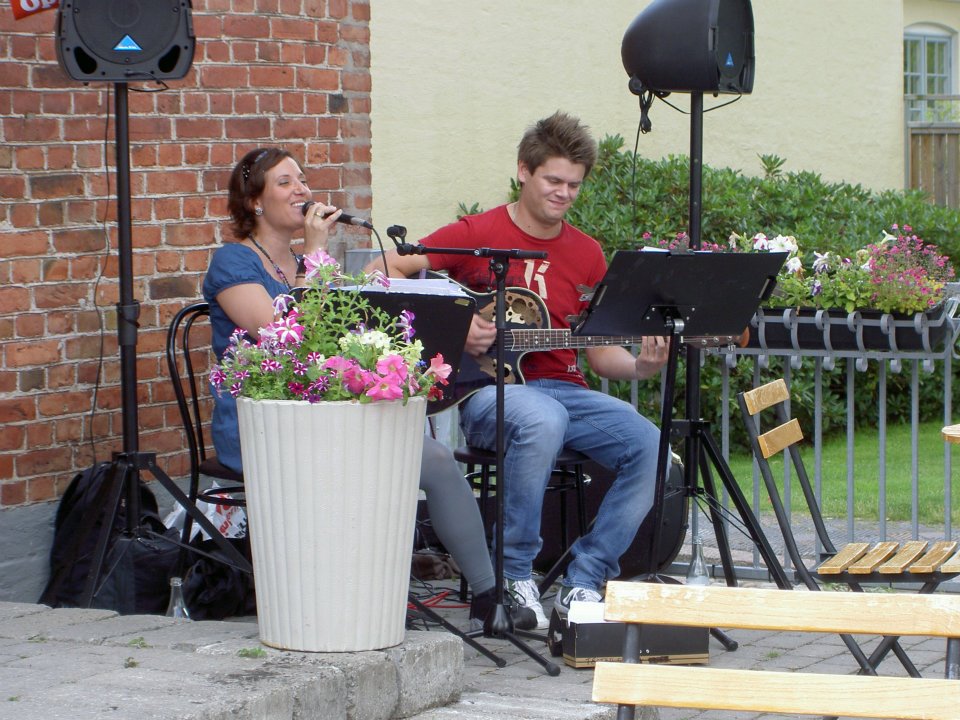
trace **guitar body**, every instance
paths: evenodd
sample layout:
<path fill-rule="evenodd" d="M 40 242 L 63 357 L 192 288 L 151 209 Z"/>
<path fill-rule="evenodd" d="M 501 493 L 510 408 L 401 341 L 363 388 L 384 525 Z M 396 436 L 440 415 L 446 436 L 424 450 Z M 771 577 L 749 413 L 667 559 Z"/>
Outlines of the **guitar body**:
<path fill-rule="evenodd" d="M 445 410 L 461 402 L 477 391 L 496 382 L 496 347 L 492 346 L 484 356 L 477 357 L 464 353 L 461 359 L 460 367 L 454 387 L 445 389 L 444 398 L 430 402 L 428 412 L 432 414 Z M 539 296 L 526 288 L 512 287 L 505 291 L 505 316 L 508 331 L 515 329 L 549 329 L 549 320 L 546 308 Z M 509 343 L 504 352 L 505 384 L 522 384 L 524 380 L 519 362 L 526 352 L 509 349 Z M 492 323 L 495 319 L 495 293 L 476 293 L 464 287 L 465 292 L 475 299 L 478 314 Z"/>

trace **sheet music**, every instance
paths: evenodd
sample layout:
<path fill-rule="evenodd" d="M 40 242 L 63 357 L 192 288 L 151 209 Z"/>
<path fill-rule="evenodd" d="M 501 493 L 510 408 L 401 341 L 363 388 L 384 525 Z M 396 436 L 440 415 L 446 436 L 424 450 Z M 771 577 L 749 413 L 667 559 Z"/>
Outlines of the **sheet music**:
<path fill-rule="evenodd" d="M 390 278 L 390 287 L 386 288 L 377 284 L 369 284 L 362 287 L 365 292 L 382 292 L 416 294 L 440 296 L 468 297 L 460 285 L 444 278 L 414 278 L 410 279 L 404 278 Z"/>

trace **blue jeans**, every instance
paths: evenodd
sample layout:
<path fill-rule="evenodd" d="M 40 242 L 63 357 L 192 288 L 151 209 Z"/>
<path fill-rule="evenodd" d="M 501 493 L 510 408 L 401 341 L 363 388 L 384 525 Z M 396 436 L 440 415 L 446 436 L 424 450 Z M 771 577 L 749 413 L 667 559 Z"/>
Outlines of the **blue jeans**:
<path fill-rule="evenodd" d="M 575 541 L 563 585 L 600 589 L 605 580 L 619 576 L 619 559 L 633 541 L 640 525 L 653 506 L 660 430 L 625 401 L 565 381 L 539 380 L 523 385 L 507 385 L 504 398 L 505 453 L 504 538 L 504 575 L 514 580 L 531 577 L 532 564 L 541 547 L 540 529 L 543 497 L 558 453 L 564 447 L 576 450 L 617 473 L 614 481 L 603 499 L 591 532 Z M 461 427 L 469 444 L 495 451 L 496 443 L 495 387 L 489 386 L 472 395 L 460 408 Z"/>

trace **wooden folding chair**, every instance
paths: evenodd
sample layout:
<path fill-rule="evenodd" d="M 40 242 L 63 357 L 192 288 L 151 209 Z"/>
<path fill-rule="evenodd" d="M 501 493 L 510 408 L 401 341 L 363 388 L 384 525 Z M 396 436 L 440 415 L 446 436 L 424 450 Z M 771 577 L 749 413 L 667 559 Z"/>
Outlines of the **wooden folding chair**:
<path fill-rule="evenodd" d="M 800 579 L 809 590 L 819 590 L 822 583 L 846 584 L 853 591 L 862 592 L 865 584 L 920 584 L 920 594 L 931 593 L 943 582 L 960 573 L 960 560 L 951 558 L 957 550 L 957 541 L 928 542 L 918 539 L 902 543 L 893 541 L 850 543 L 839 548 L 832 542 L 820 511 L 819 503 L 803 464 L 799 449 L 803 435 L 799 422 L 789 415 L 789 391 L 783 379 L 776 380 L 738 395 L 741 414 L 789 556 Z M 775 480 L 768 459 L 783 451 L 787 453 L 822 550 L 811 566 L 799 549 L 781 491 Z M 877 666 L 892 649 L 910 675 L 917 677 L 919 673 L 894 636 L 885 637 L 868 659 L 853 638 L 843 633 L 842 637 L 860 666 L 862 673 L 875 674 Z"/>

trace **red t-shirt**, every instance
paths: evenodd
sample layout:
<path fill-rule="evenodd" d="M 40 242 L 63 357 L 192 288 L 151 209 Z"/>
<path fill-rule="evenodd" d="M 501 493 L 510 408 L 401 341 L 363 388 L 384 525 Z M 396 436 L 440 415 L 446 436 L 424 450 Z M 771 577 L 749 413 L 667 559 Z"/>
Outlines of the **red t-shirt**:
<path fill-rule="evenodd" d="M 507 287 L 520 287 L 528 289 L 541 298 L 548 310 L 550 327 L 557 329 L 570 327 L 569 317 L 576 316 L 588 305 L 579 299 L 582 293 L 578 286 L 594 287 L 602 278 L 606 269 L 606 261 L 599 243 L 589 236 L 564 221 L 559 236 L 548 240 L 536 238 L 522 231 L 512 220 L 505 205 L 483 213 L 466 216 L 459 221 L 439 229 L 425 238 L 421 244 L 431 247 L 516 249 L 548 252 L 547 259 L 510 260 L 506 283 Z M 428 254 L 427 258 L 434 270 L 446 270 L 451 278 L 476 292 L 487 293 L 495 290 L 495 280 L 489 266 L 489 259 L 470 255 Z M 578 369 L 576 352 L 573 348 L 548 351 L 529 352 L 523 357 L 521 370 L 526 379 L 552 378 L 587 385 L 582 372 Z"/>

